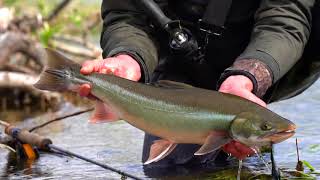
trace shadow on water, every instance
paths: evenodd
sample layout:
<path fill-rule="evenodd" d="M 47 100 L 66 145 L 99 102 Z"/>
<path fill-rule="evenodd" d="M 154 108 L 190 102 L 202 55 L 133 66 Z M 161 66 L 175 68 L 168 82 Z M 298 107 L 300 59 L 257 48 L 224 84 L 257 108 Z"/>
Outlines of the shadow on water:
<path fill-rule="evenodd" d="M 37 131 L 41 135 L 51 138 L 55 145 L 82 155 L 89 158 L 109 165 L 113 167 L 142 178 L 152 177 L 158 179 L 236 179 L 238 167 L 238 163 L 235 159 L 231 159 L 227 164 L 208 164 L 205 166 L 190 167 L 178 166 L 166 168 L 161 168 L 147 169 L 142 166 L 141 161 L 141 157 L 143 138 L 143 132 L 122 121 L 106 124 L 87 124 L 90 114 L 83 114 L 53 123 Z M 51 154 L 45 153 L 41 153 L 40 158 L 32 162 L 17 160 L 14 155 L 3 149 L 0 149 L 0 179 L 21 179 L 25 178 L 48 179 L 121 179 L 120 175 L 80 160 L 65 156 Z M 318 124 L 320 123 L 319 113 L 320 105 L 320 82 L 318 82 L 303 94 L 295 98 L 275 104 L 269 105 L 270 109 L 295 122 L 298 126 L 298 130 L 296 136 L 299 138 L 300 154 L 302 160 L 306 160 L 314 166 L 316 170 L 320 170 L 320 137 Z M 295 167 L 297 161 L 295 151 L 295 139 L 292 138 L 275 146 L 275 158 L 279 167 L 282 169 L 282 174 L 289 178 L 293 178 L 294 174 L 291 172 Z M 271 179 L 270 173 L 262 162 L 258 157 L 254 156 L 249 158 L 244 161 L 244 165 L 241 175 L 241 179 Z M 59 112 L 33 117 L 26 118 L 23 122 L 17 123 L 20 127 L 32 127 L 53 118 L 74 112 L 80 110 L 67 103 Z M 270 157 L 269 153 L 264 153 L 263 158 L 270 164 Z M 315 173 L 314 177 L 320 178 L 320 175 Z"/>

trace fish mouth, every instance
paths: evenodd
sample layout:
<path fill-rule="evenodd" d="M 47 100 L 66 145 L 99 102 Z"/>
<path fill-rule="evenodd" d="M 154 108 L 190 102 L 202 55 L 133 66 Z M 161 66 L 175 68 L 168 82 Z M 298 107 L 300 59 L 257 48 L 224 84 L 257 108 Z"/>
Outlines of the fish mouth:
<path fill-rule="evenodd" d="M 295 134 L 296 126 L 295 124 L 290 124 L 288 128 L 285 129 L 287 130 L 279 131 L 276 133 L 269 135 L 266 137 L 264 138 L 268 138 L 273 144 L 279 143 L 291 137 Z"/>

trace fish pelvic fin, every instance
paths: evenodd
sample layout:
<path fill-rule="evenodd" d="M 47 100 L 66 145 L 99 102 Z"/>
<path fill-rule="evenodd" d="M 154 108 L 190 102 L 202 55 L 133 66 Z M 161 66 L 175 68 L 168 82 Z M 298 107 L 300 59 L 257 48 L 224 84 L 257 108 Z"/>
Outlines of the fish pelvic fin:
<path fill-rule="evenodd" d="M 41 73 L 40 78 L 36 84 L 34 84 L 34 87 L 42 90 L 59 91 L 64 91 L 70 89 L 72 83 L 71 83 L 70 79 L 76 75 L 80 70 L 81 66 L 78 64 L 73 62 L 66 57 L 55 51 L 51 49 L 45 49 L 46 51 L 46 57 L 47 63 L 45 67 L 44 72 Z"/>
<path fill-rule="evenodd" d="M 212 131 L 207 137 L 204 143 L 200 148 L 199 150 L 194 153 L 194 155 L 204 155 L 212 152 L 217 150 L 223 146 L 231 141 L 231 139 L 227 134 L 225 131 Z"/>
<path fill-rule="evenodd" d="M 150 164 L 151 163 L 156 162 L 166 157 L 167 156 L 176 148 L 177 144 L 164 139 L 162 139 L 154 141 L 150 148 L 149 157 L 147 161 L 143 163 L 145 164 L 144 165 Z"/>
<path fill-rule="evenodd" d="M 118 121 L 119 119 L 118 115 L 114 112 L 113 112 L 111 107 L 110 107 L 106 104 L 99 100 L 97 100 L 96 103 L 95 110 L 91 117 L 89 121 L 91 123 L 100 123 L 111 122 Z"/>

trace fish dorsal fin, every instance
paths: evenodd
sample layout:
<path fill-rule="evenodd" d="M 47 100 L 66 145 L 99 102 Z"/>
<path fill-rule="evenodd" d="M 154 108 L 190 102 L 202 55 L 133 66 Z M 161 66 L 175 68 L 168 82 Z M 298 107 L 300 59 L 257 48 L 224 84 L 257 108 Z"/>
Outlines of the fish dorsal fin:
<path fill-rule="evenodd" d="M 213 131 L 215 132 L 211 132 L 207 137 L 204 143 L 197 152 L 194 153 L 194 155 L 204 155 L 212 152 L 219 149 L 222 146 L 230 142 L 231 140 L 231 139 L 227 134 L 225 131 Z"/>
<path fill-rule="evenodd" d="M 179 82 L 172 81 L 168 80 L 160 80 L 154 83 L 151 84 L 158 87 L 159 87 L 171 89 L 179 89 L 194 88 L 194 87 L 188 84 L 183 83 Z"/>
<path fill-rule="evenodd" d="M 54 49 L 45 48 L 46 54 L 46 58 L 47 62 L 46 69 L 63 69 L 68 67 L 69 68 L 79 68 L 79 70 L 81 66 L 78 64 L 74 62 L 68 58 L 57 51 L 53 50 Z"/>
<path fill-rule="evenodd" d="M 177 144 L 174 143 L 167 140 L 161 139 L 159 140 L 157 140 L 151 145 L 148 160 L 145 162 L 144 163 L 145 165 L 149 164 L 153 162 L 156 162 L 162 159 L 168 155 L 174 150 L 177 145 Z"/>
<path fill-rule="evenodd" d="M 115 112 L 113 112 L 111 107 L 110 107 L 106 104 L 99 100 L 97 100 L 96 103 L 95 110 L 91 117 L 89 121 L 91 123 L 98 123 L 111 122 L 118 121 L 119 119 L 119 118 Z"/>

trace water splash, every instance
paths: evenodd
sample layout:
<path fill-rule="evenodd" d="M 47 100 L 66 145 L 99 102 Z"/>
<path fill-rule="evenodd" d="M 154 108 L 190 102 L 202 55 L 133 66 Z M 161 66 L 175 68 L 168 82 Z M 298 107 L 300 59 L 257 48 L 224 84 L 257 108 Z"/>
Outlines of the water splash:
<path fill-rule="evenodd" d="M 258 147 L 255 147 L 251 149 L 254 151 L 255 155 L 256 154 L 266 167 L 269 173 L 270 172 L 271 174 L 271 169 L 269 165 L 263 157 Z"/>
<path fill-rule="evenodd" d="M 243 162 L 242 160 L 239 160 L 239 165 L 237 175 L 237 180 L 240 180 L 241 176 L 241 173 Z"/>

